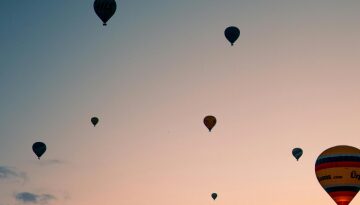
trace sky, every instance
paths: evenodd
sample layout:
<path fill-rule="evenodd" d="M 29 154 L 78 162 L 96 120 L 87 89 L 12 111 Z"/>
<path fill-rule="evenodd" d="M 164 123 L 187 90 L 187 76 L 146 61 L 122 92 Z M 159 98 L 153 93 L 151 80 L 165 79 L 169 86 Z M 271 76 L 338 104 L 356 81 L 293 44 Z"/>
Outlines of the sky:
<path fill-rule="evenodd" d="M 315 160 L 324 149 L 341 144 L 359 147 L 360 99 L 359 62 L 360 44 L 360 2 L 356 0 L 339 1 L 335 0 L 221 0 L 155 0 L 123 1 L 117 0 L 117 11 L 104 28 L 95 13 L 92 1 L 54 0 L 46 1 L 0 0 L 0 205 L 42 204 L 59 205 L 146 205 L 191 205 L 224 204 L 271 205 L 335 204 L 317 181 L 314 168 Z M 223 35 L 227 26 L 237 26 L 241 31 L 240 37 L 232 48 Z M 31 150 L 33 142 L 44 141 L 48 149 L 40 161 Z M 217 123 L 212 132 L 208 132 L 202 121 L 206 115 L 216 115 Z M 301 147 L 305 151 L 298 163 L 290 153 L 294 147 Z M 89 119 L 95 115 L 101 120 L 94 128 Z M 213 201 L 210 196 L 214 192 L 218 193 L 217 201 Z M 351 204 L 359 204 L 360 200 L 356 196 Z"/>

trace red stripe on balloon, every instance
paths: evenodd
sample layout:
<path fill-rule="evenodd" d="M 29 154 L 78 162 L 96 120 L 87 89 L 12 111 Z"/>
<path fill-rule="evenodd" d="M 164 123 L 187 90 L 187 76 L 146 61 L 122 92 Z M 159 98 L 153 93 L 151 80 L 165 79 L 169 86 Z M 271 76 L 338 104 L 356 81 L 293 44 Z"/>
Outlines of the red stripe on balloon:
<path fill-rule="evenodd" d="M 340 191 L 336 192 L 330 192 L 329 195 L 331 195 L 333 197 L 344 197 L 342 196 L 350 197 L 354 197 L 357 193 L 358 192 L 343 191 Z"/>
<path fill-rule="evenodd" d="M 339 205 L 348 205 L 350 203 L 357 193 L 357 192 L 340 191 L 338 192 L 333 192 L 329 193 L 329 194 L 335 202 Z"/>
<path fill-rule="evenodd" d="M 344 167 L 360 167 L 360 162 L 328 162 L 330 163 L 325 163 L 318 165 L 315 167 L 315 171 L 319 171 L 320 170 L 329 168 Z"/>

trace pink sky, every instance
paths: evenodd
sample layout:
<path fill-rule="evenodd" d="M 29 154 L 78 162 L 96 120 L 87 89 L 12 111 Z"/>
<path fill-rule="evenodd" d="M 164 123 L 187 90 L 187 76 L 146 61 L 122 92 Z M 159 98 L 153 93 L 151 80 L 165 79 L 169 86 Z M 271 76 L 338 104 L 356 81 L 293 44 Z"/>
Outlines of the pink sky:
<path fill-rule="evenodd" d="M 343 144 L 359 147 L 360 99 L 359 63 L 360 43 L 359 1 L 286 1 L 276 0 L 272 3 L 258 0 L 243 2 L 228 0 L 220 3 L 215 1 L 153 2 L 145 8 L 134 2 L 120 2 L 119 11 L 104 30 L 90 7 L 83 8 L 78 1 L 73 7 L 84 9 L 74 21 L 65 25 L 53 4 L 32 5 L 37 13 L 51 7 L 48 14 L 59 21 L 59 29 L 41 18 L 35 28 L 49 28 L 45 33 L 25 27 L 21 29 L 16 27 L 32 16 L 14 17 L 2 39 L 9 39 L 5 46 L 4 75 L 0 76 L 0 95 L 5 96 L 0 103 L 3 111 L 0 128 L 0 165 L 15 168 L 26 173 L 28 178 L 25 182 L 9 181 L 0 184 L 0 205 L 22 204 L 14 199 L 14 194 L 26 191 L 38 194 L 53 194 L 57 199 L 49 202 L 55 205 L 204 205 L 208 204 L 225 205 L 245 204 L 250 205 L 298 205 L 311 204 L 324 205 L 335 204 L 317 182 L 314 169 L 315 160 L 322 151 L 332 146 Z M 224 37 L 223 30 L 230 25 L 239 26 L 242 35 L 232 48 Z M 40 163 L 31 152 L 31 144 L 36 141 L 44 141 L 49 147 Z M 210 134 L 202 122 L 205 115 L 216 115 L 218 123 Z M 305 153 L 297 163 L 290 153 L 294 147 L 302 147 Z M 94 114 L 101 120 L 94 129 L 89 121 Z M 219 194 L 215 203 L 210 196 L 213 191 Z M 357 205 L 360 199 L 356 197 L 351 204 Z M 49 165 L 50 160 L 61 162 Z M 44 40 L 37 40 L 39 34 Z"/>

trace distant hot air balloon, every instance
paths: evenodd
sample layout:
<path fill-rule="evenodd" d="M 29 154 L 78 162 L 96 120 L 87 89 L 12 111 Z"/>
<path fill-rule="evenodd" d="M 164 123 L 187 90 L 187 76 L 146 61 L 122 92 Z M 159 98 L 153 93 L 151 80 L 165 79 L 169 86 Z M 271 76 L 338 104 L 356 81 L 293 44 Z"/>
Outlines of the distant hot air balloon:
<path fill-rule="evenodd" d="M 224 33 L 226 38 L 231 44 L 232 47 L 233 45 L 240 35 L 240 31 L 237 27 L 233 26 L 229 26 L 231 27 L 226 28 Z"/>
<path fill-rule="evenodd" d="M 210 132 L 212 129 L 215 125 L 217 121 L 215 117 L 210 115 L 208 116 L 206 116 L 203 121 L 205 125 L 208 129 Z"/>
<path fill-rule="evenodd" d="M 37 155 L 37 156 L 39 160 L 41 156 L 45 153 L 46 149 L 46 145 L 42 142 L 35 142 L 32 147 L 34 153 Z"/>
<path fill-rule="evenodd" d="M 96 125 L 99 121 L 100 120 L 96 117 L 93 117 L 92 116 L 91 121 L 95 128 Z"/>
<path fill-rule="evenodd" d="M 217 197 L 217 193 L 212 193 L 211 196 L 213 199 L 214 201 Z"/>
<path fill-rule="evenodd" d="M 292 155 L 297 159 L 295 160 L 299 160 L 299 159 L 302 155 L 303 154 L 303 150 L 300 148 L 294 148 L 292 151 Z"/>
<path fill-rule="evenodd" d="M 99 18 L 103 21 L 103 25 L 106 26 L 107 21 L 114 15 L 117 6 L 115 0 L 95 0 L 93 5 L 95 12 Z"/>
<path fill-rule="evenodd" d="M 360 150 L 354 147 L 342 145 L 330 148 L 322 152 L 319 156 L 316 161 L 315 168 L 316 175 L 318 180 L 321 185 L 337 204 L 338 205 L 348 205 L 352 200 L 358 192 L 360 188 Z"/>

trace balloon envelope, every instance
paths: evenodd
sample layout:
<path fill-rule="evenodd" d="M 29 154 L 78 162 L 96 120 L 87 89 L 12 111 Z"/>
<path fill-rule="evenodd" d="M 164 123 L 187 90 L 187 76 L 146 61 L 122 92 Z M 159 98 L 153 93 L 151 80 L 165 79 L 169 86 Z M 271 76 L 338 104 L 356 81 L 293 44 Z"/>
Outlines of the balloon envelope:
<path fill-rule="evenodd" d="M 203 121 L 205 125 L 208 129 L 210 132 L 212 129 L 215 125 L 217 121 L 215 117 L 210 115 L 208 116 L 206 116 Z"/>
<path fill-rule="evenodd" d="M 292 154 L 298 161 L 299 159 L 302 155 L 303 154 L 303 150 L 300 148 L 295 148 L 292 150 Z"/>
<path fill-rule="evenodd" d="M 46 145 L 42 142 L 35 142 L 32 147 L 33 151 L 36 155 L 38 158 L 39 160 L 41 156 L 45 153 L 46 149 Z"/>
<path fill-rule="evenodd" d="M 214 201 L 217 197 L 217 193 L 212 193 L 211 196 L 213 199 Z"/>
<path fill-rule="evenodd" d="M 316 176 L 320 184 L 338 205 L 348 205 L 358 192 L 360 188 L 360 150 L 354 147 L 342 145 L 330 148 L 326 150 L 320 154 L 316 161 L 315 168 Z"/>
<path fill-rule="evenodd" d="M 95 128 L 96 125 L 99 121 L 100 120 L 96 117 L 93 117 L 92 116 L 91 121 Z"/>
<path fill-rule="evenodd" d="M 115 0 L 95 0 L 93 5 L 95 12 L 99 18 L 103 21 L 103 25 L 106 26 L 107 21 L 113 16 L 116 10 L 116 4 Z"/>
<path fill-rule="evenodd" d="M 233 45 L 240 35 L 240 30 L 238 28 L 234 26 L 229 26 L 231 27 L 226 28 L 224 32 L 226 39 L 231 43 L 232 47 Z"/>

